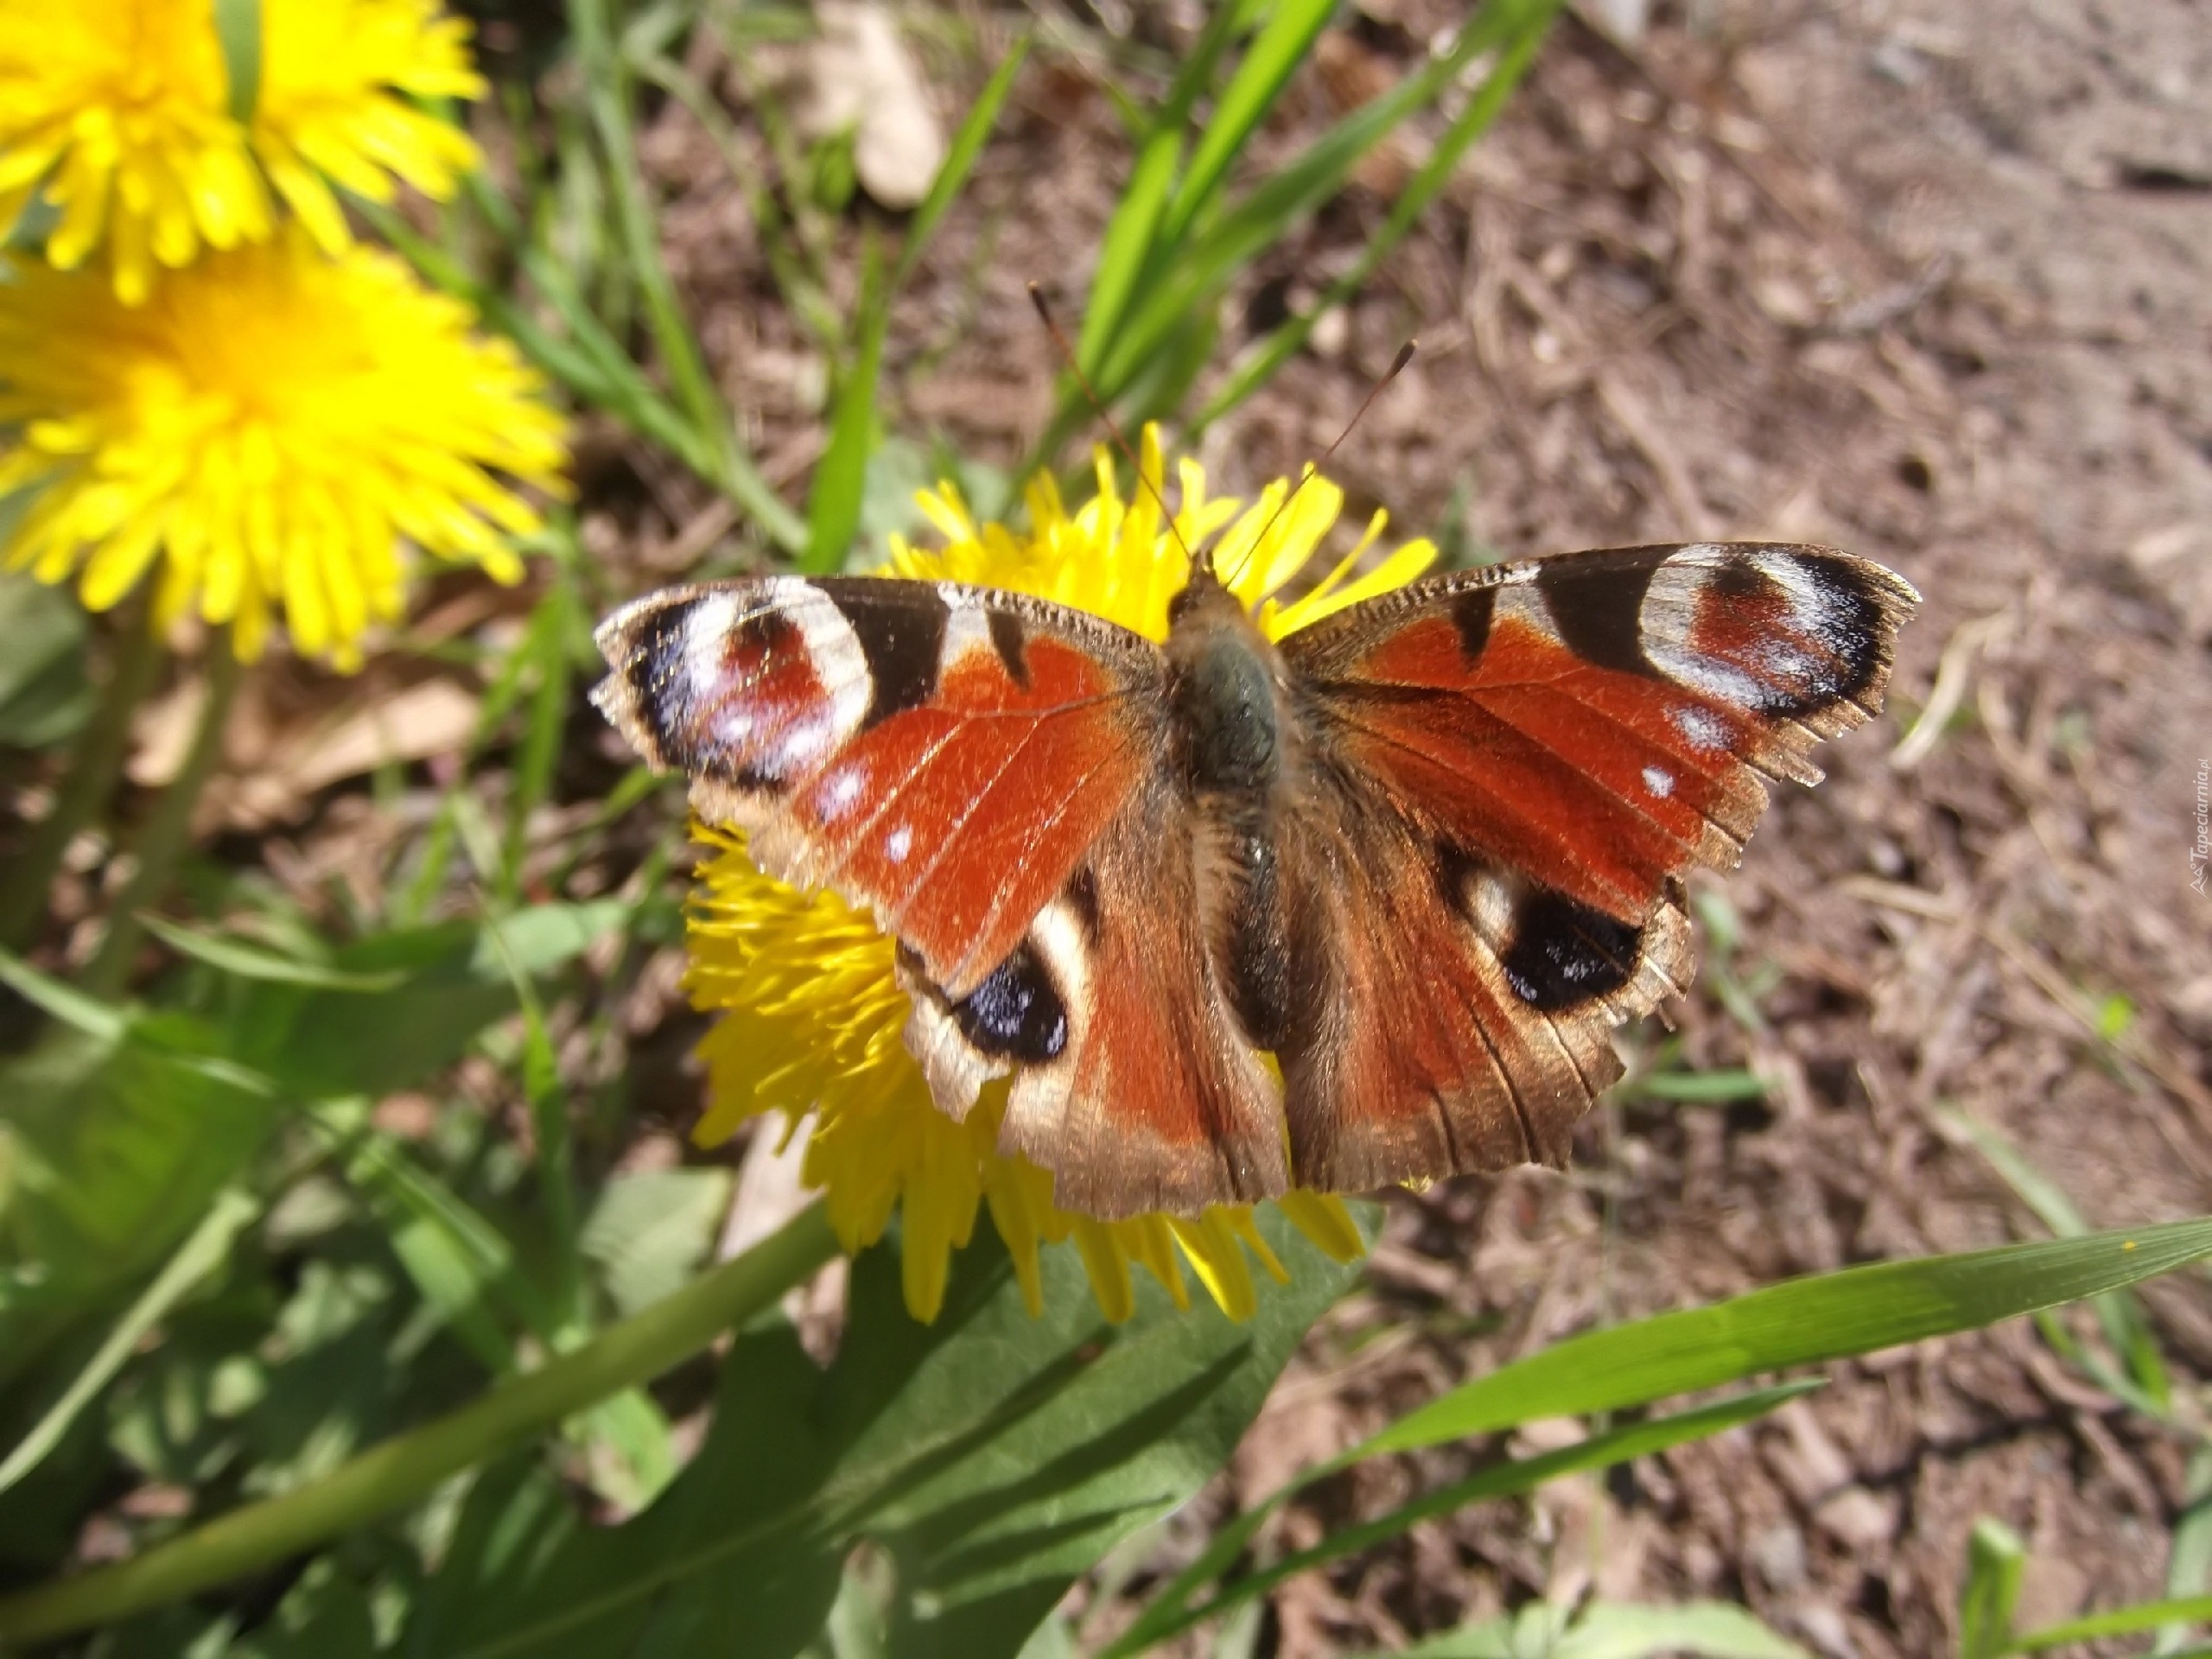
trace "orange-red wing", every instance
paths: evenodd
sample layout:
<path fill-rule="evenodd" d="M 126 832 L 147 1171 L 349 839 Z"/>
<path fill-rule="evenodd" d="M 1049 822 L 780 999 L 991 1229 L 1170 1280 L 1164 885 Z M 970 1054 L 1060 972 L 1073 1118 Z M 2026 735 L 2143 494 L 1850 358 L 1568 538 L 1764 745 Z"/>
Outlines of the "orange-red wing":
<path fill-rule="evenodd" d="M 1006 957 L 1157 759 L 1164 741 L 1160 653 L 1146 641 L 1098 619 L 1023 596 L 946 584 L 881 579 L 770 577 L 667 591 L 632 604 L 604 624 L 599 640 L 614 671 L 597 693 L 601 706 L 652 762 L 690 772 L 701 814 L 752 831 L 751 851 L 765 869 L 804 885 L 825 885 L 871 906 L 939 985 L 961 996 Z"/>
<path fill-rule="evenodd" d="M 1806 756 L 1815 740 L 1860 721 L 1879 705 L 1896 631 L 1918 596 L 1883 568 L 1826 549 L 1752 543 L 1704 543 L 1599 551 L 1437 578 L 1343 612 L 1283 641 L 1283 653 L 1321 752 L 1427 825 L 1460 853 L 1624 922 L 1642 922 L 1661 901 L 1669 880 L 1695 865 L 1732 865 L 1765 803 L 1758 775 L 1815 779 Z"/>

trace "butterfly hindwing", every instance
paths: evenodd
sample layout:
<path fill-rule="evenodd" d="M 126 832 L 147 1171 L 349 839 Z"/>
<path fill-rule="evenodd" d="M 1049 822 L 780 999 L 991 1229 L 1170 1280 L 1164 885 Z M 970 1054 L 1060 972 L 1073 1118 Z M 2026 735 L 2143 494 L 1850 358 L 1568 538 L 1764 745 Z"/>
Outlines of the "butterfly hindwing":
<path fill-rule="evenodd" d="M 940 1104 L 972 1102 L 984 1077 L 1013 1072 L 998 1145 L 1055 1173 L 1055 1201 L 1063 1208 L 1108 1219 L 1156 1211 L 1192 1214 L 1208 1205 L 1277 1197 L 1287 1185 L 1279 1091 L 1227 1006 L 1202 926 L 1192 815 L 1163 768 L 1135 790 L 1061 894 L 1040 912 L 1020 945 L 978 993 L 957 1001 L 927 982 L 909 978 L 915 1005 L 906 1035 Z"/>

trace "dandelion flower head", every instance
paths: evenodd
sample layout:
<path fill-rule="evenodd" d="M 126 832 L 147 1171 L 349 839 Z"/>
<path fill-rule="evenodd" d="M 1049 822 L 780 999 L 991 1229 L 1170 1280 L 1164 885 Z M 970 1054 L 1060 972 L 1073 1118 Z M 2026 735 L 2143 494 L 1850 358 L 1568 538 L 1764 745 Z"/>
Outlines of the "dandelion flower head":
<path fill-rule="evenodd" d="M 0 560 L 53 583 L 75 577 L 88 607 L 111 607 L 156 569 L 157 616 L 166 622 L 194 607 L 208 623 L 231 625 L 240 657 L 257 657 L 279 608 L 299 652 L 353 666 L 365 628 L 400 614 L 406 547 L 512 582 L 522 573 L 512 539 L 537 532 L 542 521 L 517 484 L 558 493 L 564 456 L 562 419 L 543 399 L 543 385 L 506 340 L 475 336 L 467 307 L 424 289 L 395 257 L 358 244 L 331 259 L 296 226 L 264 244 L 243 245 L 160 276 L 143 305 L 127 306 L 98 277 L 25 264 L 0 270 L 0 423 L 17 435 L 0 453 L 0 495 L 28 491 L 28 505 L 0 543 Z"/>
<path fill-rule="evenodd" d="M 270 184 L 328 251 L 348 239 L 332 183 L 377 201 L 391 199 L 395 178 L 442 198 L 478 155 L 467 136 L 408 99 L 481 97 L 486 86 L 469 63 L 466 23 L 442 15 L 434 0 L 260 0 L 257 67 L 250 118 L 243 122 L 211 0 L 11 0 L 0 10 L 0 233 L 12 228 L 40 195 L 55 210 L 44 254 L 57 269 L 75 269 L 104 245 L 118 297 L 136 305 L 149 296 L 156 267 L 181 268 L 200 252 L 268 238 L 275 224 Z"/>
<path fill-rule="evenodd" d="M 823 1191 L 830 1220 L 849 1253 L 874 1242 L 899 1211 L 905 1297 L 916 1318 L 933 1319 L 944 1296 L 951 1251 L 969 1243 L 979 1209 L 988 1206 L 1033 1313 L 1041 1308 L 1040 1246 L 1072 1239 L 1103 1313 L 1118 1322 L 1134 1312 L 1134 1266 L 1154 1274 L 1179 1306 L 1189 1305 L 1184 1264 L 1230 1318 L 1247 1318 L 1257 1304 L 1253 1264 L 1278 1280 L 1286 1274 L 1244 1205 L 1215 1205 L 1194 1218 L 1156 1213 L 1105 1222 L 1058 1210 L 1050 1173 L 995 1148 L 1007 1084 L 993 1083 L 963 1124 L 936 1110 L 922 1072 L 901 1041 L 908 1003 L 894 976 L 895 946 L 868 913 L 825 892 L 804 895 L 759 873 L 737 836 L 700 825 L 706 852 L 688 922 L 688 988 L 696 1006 L 720 1016 L 700 1047 L 709 1070 L 709 1109 L 696 1135 L 711 1144 L 760 1114 L 779 1114 L 784 1135 L 804 1132 L 804 1179 Z M 1207 497 L 1202 468 L 1182 460 L 1173 534 L 1159 505 L 1165 467 L 1156 430 L 1146 429 L 1141 463 L 1152 486 L 1123 501 L 1108 455 L 1097 455 L 1096 495 L 1071 513 L 1048 474 L 1027 490 L 1027 531 L 976 521 L 950 484 L 918 498 L 942 545 L 922 550 L 894 538 L 886 575 L 980 583 L 1029 593 L 1103 615 L 1157 640 L 1166 636 L 1168 601 L 1188 578 L 1185 551 L 1217 537 L 1213 562 L 1268 635 L 1276 638 L 1419 575 L 1437 556 L 1427 540 L 1412 541 L 1354 575 L 1385 524 L 1379 512 L 1357 545 L 1324 578 L 1287 601 L 1281 592 L 1306 569 L 1342 510 L 1342 491 L 1314 476 L 1277 517 L 1292 486 L 1277 480 L 1251 505 Z M 1285 1216 L 1328 1255 L 1347 1261 L 1363 1248 L 1347 1211 L 1332 1196 L 1294 1191 L 1276 1202 Z"/>

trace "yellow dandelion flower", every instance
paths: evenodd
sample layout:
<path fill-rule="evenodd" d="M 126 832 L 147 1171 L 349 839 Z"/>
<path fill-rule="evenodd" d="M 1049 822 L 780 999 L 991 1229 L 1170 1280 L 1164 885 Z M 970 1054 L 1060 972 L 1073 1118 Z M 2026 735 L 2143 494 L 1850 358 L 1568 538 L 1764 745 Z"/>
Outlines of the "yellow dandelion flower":
<path fill-rule="evenodd" d="M 105 244 L 118 296 L 135 305 L 149 293 L 156 268 L 187 265 L 204 245 L 219 250 L 269 238 L 273 222 L 270 181 L 329 251 L 347 238 L 331 183 L 377 200 L 390 199 L 395 177 L 442 198 L 478 157 L 467 137 L 406 101 L 410 98 L 480 98 L 486 88 L 469 64 L 465 22 L 442 16 L 434 0 L 263 0 L 259 84 L 251 126 L 239 124 L 211 0 L 12 0 L 0 10 L 0 233 L 41 193 L 58 214 L 46 241 L 46 257 L 59 269 L 73 269 Z"/>
<path fill-rule="evenodd" d="M 467 22 L 442 15 L 435 0 L 263 0 L 263 78 L 252 126 L 252 149 L 282 195 L 327 251 L 336 252 L 349 238 L 332 185 L 380 203 L 392 199 L 395 177 L 436 200 L 445 200 L 480 159 L 473 141 L 454 125 L 412 105 L 408 98 L 480 99 L 487 88 L 470 60 Z"/>
<path fill-rule="evenodd" d="M 895 946 L 868 914 L 830 893 L 800 894 L 757 871 L 737 836 L 702 824 L 696 831 L 708 849 L 688 918 L 688 988 L 696 1007 L 720 1015 L 699 1051 L 708 1065 L 710 1107 L 696 1135 L 711 1145 L 756 1115 L 781 1113 L 786 1136 L 810 1124 L 804 1178 L 823 1191 L 830 1220 L 849 1253 L 877 1240 L 895 1211 L 901 1212 L 905 1300 L 916 1318 L 931 1319 L 942 1305 L 951 1252 L 969 1240 L 979 1209 L 988 1206 L 1033 1313 L 1041 1307 L 1040 1245 L 1071 1239 L 1080 1253 L 1101 1310 L 1117 1322 L 1134 1312 L 1133 1266 L 1151 1272 L 1180 1306 L 1189 1305 L 1183 1263 L 1230 1318 L 1247 1318 L 1257 1304 L 1252 1263 L 1278 1281 L 1286 1274 L 1243 1205 L 1214 1206 L 1195 1218 L 1154 1213 L 1106 1223 L 1057 1209 L 1049 1173 L 995 1147 L 1007 1083 L 991 1083 L 964 1123 L 936 1110 L 922 1072 L 901 1041 L 908 1004 L 894 977 Z M 950 485 L 918 498 L 944 544 L 927 550 L 893 541 L 888 575 L 982 583 L 1027 592 L 1092 612 L 1158 639 L 1166 638 L 1168 602 L 1188 575 L 1184 549 L 1219 535 L 1215 562 L 1267 633 L 1276 638 L 1421 574 L 1437 556 L 1426 539 L 1406 543 L 1356 579 L 1352 573 L 1386 523 L 1378 512 L 1357 546 L 1319 582 L 1287 603 L 1275 596 L 1309 564 L 1341 512 L 1342 492 L 1314 476 L 1278 518 L 1290 483 L 1278 480 L 1251 505 L 1206 496 L 1204 472 L 1191 460 L 1179 462 L 1181 495 L 1171 535 L 1152 490 L 1124 503 L 1103 450 L 1095 496 L 1071 515 L 1049 475 L 1029 486 L 1027 533 L 975 521 Z M 1333 1196 L 1293 1191 L 1277 1205 L 1326 1254 L 1347 1261 L 1363 1248 L 1347 1211 Z M 1142 464 L 1156 492 L 1165 470 L 1156 431 L 1145 430 Z"/>
<path fill-rule="evenodd" d="M 510 538 L 537 531 L 542 521 L 512 482 L 559 492 L 564 454 L 561 418 L 541 400 L 542 383 L 505 340 L 473 336 L 467 308 L 424 289 L 394 257 L 358 246 L 331 260 L 297 230 L 163 274 L 141 307 L 126 307 L 103 280 L 35 266 L 0 267 L 0 424 L 16 435 L 0 452 L 0 496 L 29 491 L 29 504 L 0 544 L 0 560 L 55 583 L 80 570 L 79 593 L 92 609 L 111 607 L 159 564 L 157 616 L 169 621 L 194 606 L 209 623 L 232 624 L 239 656 L 257 656 L 277 606 L 300 652 L 354 665 L 364 628 L 401 612 L 404 544 L 512 582 L 522 572 Z"/>
<path fill-rule="evenodd" d="M 208 0 L 112 0 L 95 6 L 79 0 L 13 0 L 0 10 L 0 228 L 12 227 L 41 187 L 59 215 L 45 242 L 47 256 L 60 269 L 73 268 L 105 240 L 111 250 L 117 291 L 128 300 L 143 299 L 155 261 L 173 266 L 188 263 L 203 242 L 219 248 L 269 234 L 269 201 L 248 154 L 245 132 L 232 117 L 227 73 Z"/>

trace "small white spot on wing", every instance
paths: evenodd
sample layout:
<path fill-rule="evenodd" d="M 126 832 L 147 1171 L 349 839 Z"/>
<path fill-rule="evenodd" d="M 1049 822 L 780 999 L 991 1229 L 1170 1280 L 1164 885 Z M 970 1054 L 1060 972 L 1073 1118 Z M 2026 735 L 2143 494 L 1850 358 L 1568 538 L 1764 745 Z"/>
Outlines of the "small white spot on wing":
<path fill-rule="evenodd" d="M 817 810 L 824 823 L 832 823 L 842 817 L 861 801 L 867 780 L 862 768 L 856 765 L 846 765 L 833 769 L 817 791 L 815 797 Z"/>
<path fill-rule="evenodd" d="M 1704 752 L 1719 752 L 1728 747 L 1729 732 L 1726 723 L 1710 711 L 1693 705 L 1683 705 L 1672 709 L 1669 717 L 1675 728 L 1694 747 Z"/>
<path fill-rule="evenodd" d="M 894 865 L 901 863 L 910 855 L 913 839 L 912 826 L 902 824 L 893 829 L 886 838 L 883 851 L 887 861 Z"/>
<path fill-rule="evenodd" d="M 1675 781 L 1672 773 L 1656 766 L 1646 766 L 1642 772 L 1642 779 L 1648 791 L 1656 798 L 1665 798 L 1672 795 Z"/>

